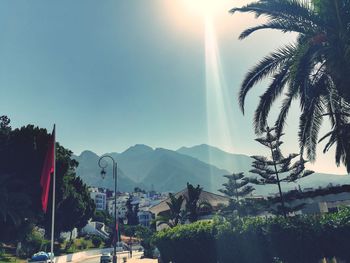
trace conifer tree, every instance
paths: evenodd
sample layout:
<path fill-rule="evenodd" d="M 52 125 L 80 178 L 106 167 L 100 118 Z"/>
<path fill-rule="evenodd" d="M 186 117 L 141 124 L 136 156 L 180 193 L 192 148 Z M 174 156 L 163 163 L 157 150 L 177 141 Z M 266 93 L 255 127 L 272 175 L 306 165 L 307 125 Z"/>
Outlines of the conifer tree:
<path fill-rule="evenodd" d="M 228 206 L 224 207 L 220 213 L 224 216 L 231 216 L 235 211 L 239 217 L 249 216 L 254 216 L 258 214 L 264 209 L 265 202 L 261 202 L 261 200 L 252 199 L 246 198 L 255 190 L 253 186 L 249 185 L 249 181 L 244 175 L 244 173 L 234 173 L 230 175 L 224 175 L 228 180 L 228 182 L 223 184 L 223 189 L 217 190 L 230 198 Z"/>
<path fill-rule="evenodd" d="M 292 153 L 285 157 L 281 153 L 280 147 L 283 142 L 279 140 L 283 134 L 278 135 L 275 131 L 275 128 L 266 127 L 263 131 L 265 135 L 255 140 L 269 149 L 271 155 L 269 158 L 262 156 L 251 156 L 254 160 L 252 165 L 253 169 L 250 172 L 259 176 L 255 178 L 247 178 L 246 180 L 251 183 L 259 185 L 265 185 L 270 184 L 278 186 L 279 195 L 281 204 L 282 213 L 285 218 L 287 214 L 282 191 L 281 183 L 283 182 L 287 183 L 291 182 L 295 182 L 299 179 L 303 178 L 313 173 L 311 170 L 305 170 L 305 164 L 307 161 L 299 154 Z M 296 157 L 300 158 L 293 162 Z"/>
<path fill-rule="evenodd" d="M 250 185 L 248 180 L 244 180 L 245 178 L 244 173 L 240 172 L 242 173 L 233 173 L 229 175 L 224 175 L 224 177 L 228 179 L 228 182 L 223 184 L 224 189 L 219 189 L 218 191 L 224 194 L 232 199 L 234 198 L 238 201 L 240 200 L 239 199 L 244 197 L 248 195 L 254 191 L 254 188 Z"/>

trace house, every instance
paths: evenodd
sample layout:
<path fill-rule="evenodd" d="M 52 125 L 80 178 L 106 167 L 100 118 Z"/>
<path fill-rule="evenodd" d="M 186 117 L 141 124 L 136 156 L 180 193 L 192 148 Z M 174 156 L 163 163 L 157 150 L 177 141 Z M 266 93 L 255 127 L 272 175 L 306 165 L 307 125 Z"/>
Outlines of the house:
<path fill-rule="evenodd" d="M 129 198 L 129 194 L 127 193 L 120 193 L 117 197 L 116 208 L 117 206 L 117 214 L 119 218 L 125 218 L 127 210 L 126 205 L 126 203 Z M 113 216 L 114 216 L 114 197 L 111 197 L 107 199 L 107 209 L 109 214 Z"/>
<path fill-rule="evenodd" d="M 203 211 L 203 216 L 199 218 L 202 219 L 207 219 L 211 217 L 210 215 L 208 218 L 208 214 L 212 214 L 211 213 L 219 210 L 223 206 L 227 206 L 229 203 L 230 198 L 228 197 L 209 192 L 202 190 L 202 191 L 199 197 L 199 203 L 203 203 L 204 202 L 209 203 L 211 207 L 211 211 Z M 170 210 L 168 204 L 166 203 L 170 201 L 170 200 L 169 196 L 168 198 L 160 202 L 160 203 L 149 208 L 149 211 L 153 214 L 155 218 L 159 215 L 166 213 Z M 186 188 L 181 191 L 175 194 L 175 197 L 184 196 L 186 199 L 188 196 L 188 192 L 187 188 Z M 182 205 L 182 209 L 185 210 L 186 202 L 185 200 Z M 161 227 L 157 226 L 157 231 L 165 227 Z M 206 209 L 208 208 L 203 208 Z"/>
<path fill-rule="evenodd" d="M 96 210 L 102 210 L 102 211 L 106 210 L 106 194 L 102 192 L 97 191 L 94 189 L 90 189 L 90 195 L 91 199 L 93 199 L 96 206 Z"/>
<path fill-rule="evenodd" d="M 335 186 L 331 186 L 324 188 L 315 189 L 311 188 L 304 188 L 303 191 L 296 191 L 294 190 L 283 194 L 284 199 L 286 203 L 293 207 L 300 205 L 304 205 L 298 213 L 301 214 L 319 214 L 337 211 L 341 207 L 350 207 L 350 185 Z M 279 197 L 276 195 L 275 200 L 271 199 L 270 200 L 279 202 Z"/>
<path fill-rule="evenodd" d="M 108 239 L 109 238 L 109 234 L 106 232 L 105 225 L 104 223 L 95 221 L 89 221 L 87 225 L 81 229 L 81 234 L 86 235 L 95 235 L 100 237 L 104 239 Z"/>
<path fill-rule="evenodd" d="M 150 209 L 146 209 L 138 211 L 137 215 L 138 219 L 140 225 L 147 227 L 149 227 L 150 226 L 153 219 L 154 219 L 154 215 L 148 210 Z"/>

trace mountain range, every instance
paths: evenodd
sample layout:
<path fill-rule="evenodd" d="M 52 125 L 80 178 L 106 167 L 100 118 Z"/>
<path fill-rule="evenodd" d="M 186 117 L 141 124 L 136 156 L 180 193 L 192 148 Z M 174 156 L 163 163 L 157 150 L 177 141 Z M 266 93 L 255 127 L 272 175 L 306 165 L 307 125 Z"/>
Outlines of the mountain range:
<path fill-rule="evenodd" d="M 228 153 L 218 148 L 204 144 L 191 147 L 183 147 L 175 151 L 161 148 L 154 149 L 146 145 L 138 144 L 121 153 L 106 153 L 115 159 L 117 163 L 118 181 L 118 191 L 131 191 L 135 186 L 148 190 L 152 189 L 162 192 L 169 191 L 174 192 L 182 190 L 188 182 L 195 185 L 199 184 L 207 191 L 217 192 L 226 180 L 223 175 L 235 172 L 244 172 L 247 176 L 251 167 L 252 159 L 247 155 Z M 91 186 L 104 187 L 112 189 L 114 186 L 114 181 L 112 175 L 112 162 L 107 158 L 102 161 L 103 165 L 107 164 L 105 180 L 100 177 L 101 168 L 97 167 L 100 156 L 91 151 L 84 151 L 78 156 L 73 156 L 79 163 L 77 170 L 77 175 L 81 177 L 85 183 Z M 299 184 L 302 188 L 311 187 L 324 187 L 330 183 L 335 184 L 350 184 L 350 177 L 346 175 L 337 175 L 320 173 L 317 173 L 298 181 L 298 184 L 287 184 L 282 187 L 286 190 L 297 188 Z M 254 186 L 256 189 L 256 194 L 261 194 L 265 195 L 277 192 L 276 186 L 271 185 L 269 186 Z"/>

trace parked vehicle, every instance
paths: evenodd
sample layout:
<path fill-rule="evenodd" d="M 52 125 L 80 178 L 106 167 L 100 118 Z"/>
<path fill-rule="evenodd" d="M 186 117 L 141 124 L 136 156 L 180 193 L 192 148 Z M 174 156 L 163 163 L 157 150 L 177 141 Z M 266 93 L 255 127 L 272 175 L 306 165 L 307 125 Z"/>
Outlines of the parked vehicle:
<path fill-rule="evenodd" d="M 100 259 L 100 263 L 108 263 L 112 262 L 112 257 L 109 253 L 105 253 L 101 255 Z"/>
<path fill-rule="evenodd" d="M 32 256 L 30 260 L 28 260 L 28 263 L 51 263 L 55 262 L 51 259 L 51 253 L 47 253 L 43 251 L 39 251 L 41 252 L 36 253 Z M 52 258 L 54 257 L 53 255 Z"/>

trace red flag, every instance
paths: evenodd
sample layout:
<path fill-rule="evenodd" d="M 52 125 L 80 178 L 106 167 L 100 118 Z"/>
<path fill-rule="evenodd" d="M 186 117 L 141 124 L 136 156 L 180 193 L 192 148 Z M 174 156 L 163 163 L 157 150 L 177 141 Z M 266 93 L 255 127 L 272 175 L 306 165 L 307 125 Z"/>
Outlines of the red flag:
<path fill-rule="evenodd" d="M 41 175 L 41 179 L 40 182 L 42 189 L 42 197 L 41 195 L 42 207 L 43 210 L 46 214 L 47 208 L 48 200 L 50 184 L 51 175 L 54 171 L 55 167 L 55 126 L 52 133 L 52 134 L 49 140 L 48 146 L 48 150 L 46 155 Z"/>

